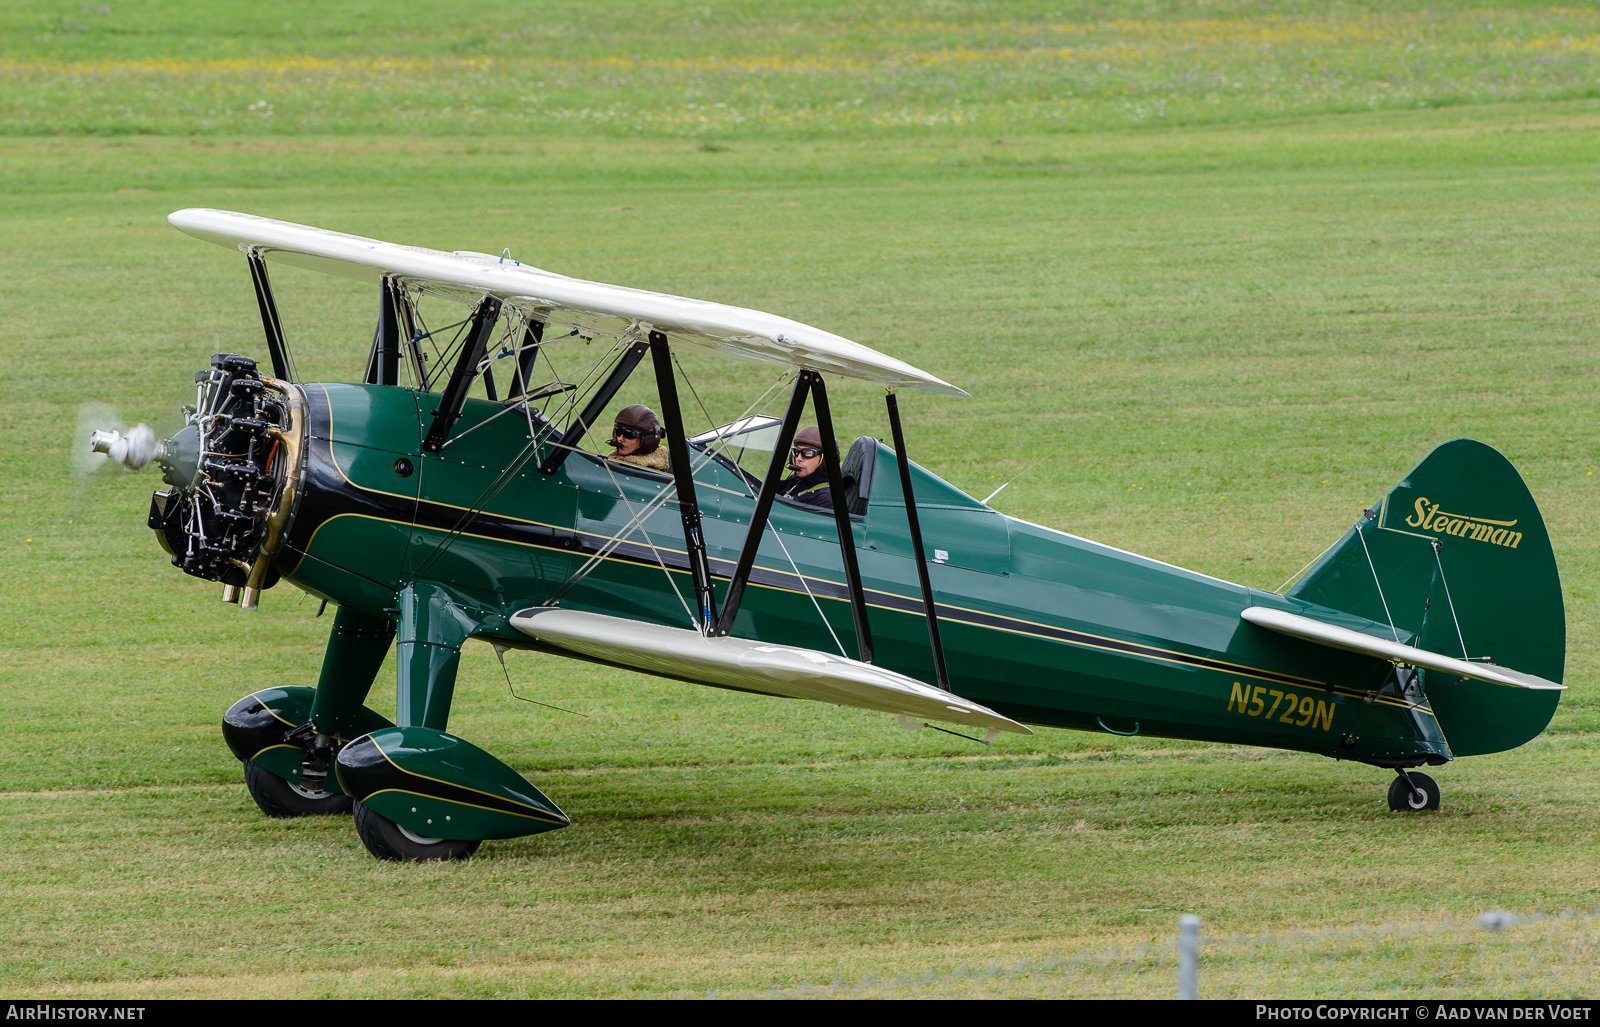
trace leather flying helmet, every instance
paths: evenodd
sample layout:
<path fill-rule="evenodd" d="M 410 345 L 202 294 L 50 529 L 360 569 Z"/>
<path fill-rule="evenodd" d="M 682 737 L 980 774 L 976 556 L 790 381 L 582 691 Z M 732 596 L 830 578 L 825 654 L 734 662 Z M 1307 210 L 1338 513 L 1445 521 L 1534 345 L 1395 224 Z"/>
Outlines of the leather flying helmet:
<path fill-rule="evenodd" d="M 608 444 L 613 447 L 618 447 L 622 444 L 618 436 L 618 429 L 637 431 L 639 443 L 636 455 L 648 455 L 657 449 L 665 433 L 655 412 L 645 405 L 635 404 L 624 408 L 615 418 L 613 435 Z"/>
<path fill-rule="evenodd" d="M 802 469 L 797 465 L 792 449 L 808 448 L 816 450 L 820 453 L 823 449 L 820 431 L 817 426 L 813 425 L 800 430 L 794 438 L 789 461 L 788 470 L 798 472 Z"/>

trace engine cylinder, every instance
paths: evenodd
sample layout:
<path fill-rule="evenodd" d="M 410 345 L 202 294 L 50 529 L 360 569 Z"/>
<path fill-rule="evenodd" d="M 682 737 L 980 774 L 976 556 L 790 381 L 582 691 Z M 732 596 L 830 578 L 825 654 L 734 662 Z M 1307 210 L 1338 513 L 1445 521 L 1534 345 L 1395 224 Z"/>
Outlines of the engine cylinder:
<path fill-rule="evenodd" d="M 162 444 L 160 458 L 168 488 L 153 495 L 148 522 L 175 565 L 191 575 L 222 583 L 251 608 L 259 591 L 277 582 L 277 571 L 257 564 L 269 560 L 285 514 L 294 503 L 299 457 L 292 385 L 262 379 L 252 358 L 233 354 L 214 354 L 210 369 L 196 374 L 197 399 L 184 428 Z"/>

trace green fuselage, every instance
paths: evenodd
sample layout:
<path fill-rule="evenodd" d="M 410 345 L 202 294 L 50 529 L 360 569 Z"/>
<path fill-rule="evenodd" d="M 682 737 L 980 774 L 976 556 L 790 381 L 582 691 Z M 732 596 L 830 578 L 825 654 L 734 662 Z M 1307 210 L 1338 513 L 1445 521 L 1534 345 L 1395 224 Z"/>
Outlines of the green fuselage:
<path fill-rule="evenodd" d="M 913 464 L 911 470 L 953 690 L 1019 721 L 1045 726 L 1267 746 L 1375 762 L 1449 759 L 1450 750 L 1421 691 L 1401 691 L 1387 662 L 1268 633 L 1239 619 L 1253 605 L 1306 613 L 1359 628 L 1351 616 L 1206 576 L 1002 515 Z M 420 448 L 437 395 L 393 386 L 306 385 L 308 444 L 304 489 L 278 567 L 295 585 L 355 611 L 383 617 L 406 583 L 425 581 L 441 584 L 476 624 L 471 633 L 515 648 L 533 645 L 507 623 L 516 611 L 543 604 L 673 482 L 671 478 L 574 453 L 551 475 L 538 470 L 546 451 L 531 452 L 528 414 L 486 401 L 469 401 L 448 445 L 436 456 Z M 734 628 L 737 636 L 822 650 L 857 652 L 834 520 L 829 510 L 777 503 Z M 870 611 L 875 663 L 928 682 L 935 677 L 894 452 L 879 445 L 865 516 L 854 521 L 854 539 Z M 693 625 L 683 599 L 693 600 L 681 520 L 670 498 L 560 597 L 562 606 L 683 627 Z M 755 503 L 749 483 L 731 466 L 708 459 L 694 475 L 719 602 L 735 565 Z"/>

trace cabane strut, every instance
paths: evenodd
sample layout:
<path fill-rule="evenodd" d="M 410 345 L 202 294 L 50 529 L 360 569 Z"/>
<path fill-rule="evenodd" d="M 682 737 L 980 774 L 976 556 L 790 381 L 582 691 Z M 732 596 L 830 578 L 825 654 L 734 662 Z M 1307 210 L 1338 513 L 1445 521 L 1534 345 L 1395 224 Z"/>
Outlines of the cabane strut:
<path fill-rule="evenodd" d="M 286 340 L 263 258 L 253 247 L 247 254 L 270 357 L 274 371 L 274 377 L 284 381 L 295 382 L 299 380 Z"/>
<path fill-rule="evenodd" d="M 433 421 L 422 444 L 422 449 L 436 454 L 442 449 L 454 424 L 459 418 L 473 380 L 487 349 L 487 344 L 501 309 L 501 300 L 487 295 L 477 306 L 472 317 L 455 366 L 437 407 L 433 413 Z"/>
<path fill-rule="evenodd" d="M 398 309 L 399 305 L 392 276 L 384 275 L 380 281 L 380 297 L 379 312 L 372 347 L 363 381 L 368 384 L 399 385 L 399 361 L 401 341 Z"/>

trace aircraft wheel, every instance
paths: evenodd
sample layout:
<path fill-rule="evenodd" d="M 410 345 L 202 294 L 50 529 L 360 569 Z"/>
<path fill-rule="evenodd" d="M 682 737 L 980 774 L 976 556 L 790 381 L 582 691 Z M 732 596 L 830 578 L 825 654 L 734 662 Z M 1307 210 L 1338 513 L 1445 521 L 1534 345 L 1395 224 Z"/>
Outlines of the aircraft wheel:
<path fill-rule="evenodd" d="M 272 817 L 283 818 L 348 812 L 352 804 L 351 798 L 343 794 L 309 790 L 275 775 L 246 760 L 243 764 L 247 790 L 261 811 Z"/>
<path fill-rule="evenodd" d="M 449 840 L 422 836 L 408 830 L 358 802 L 354 805 L 354 819 L 358 836 L 371 854 L 381 860 L 400 861 L 456 860 L 468 858 L 481 844 L 481 840 Z"/>
<path fill-rule="evenodd" d="M 1391 811 L 1409 812 L 1436 810 L 1440 807 L 1441 793 L 1438 785 L 1429 775 L 1412 771 L 1408 775 L 1416 790 L 1408 788 L 1404 779 L 1397 776 L 1391 784 L 1388 793 L 1388 803 Z"/>

